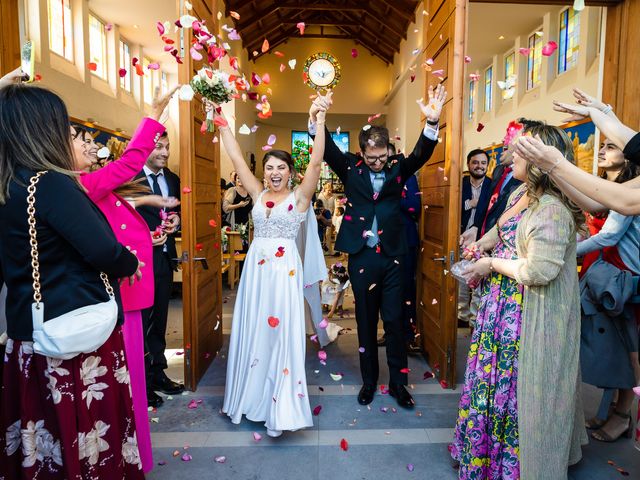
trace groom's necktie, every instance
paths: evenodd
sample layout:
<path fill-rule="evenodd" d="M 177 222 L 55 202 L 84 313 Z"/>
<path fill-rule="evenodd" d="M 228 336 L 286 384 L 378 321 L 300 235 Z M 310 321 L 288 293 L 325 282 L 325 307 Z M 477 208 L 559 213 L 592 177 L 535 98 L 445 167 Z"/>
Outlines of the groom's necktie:
<path fill-rule="evenodd" d="M 368 247 L 372 248 L 376 246 L 379 242 L 377 217 L 374 215 L 373 221 L 371 227 L 371 231 L 373 235 L 368 237 L 366 243 Z M 384 173 L 378 172 L 373 175 L 372 183 L 373 189 L 376 194 L 379 194 L 382 189 L 384 183 L 385 177 Z"/>

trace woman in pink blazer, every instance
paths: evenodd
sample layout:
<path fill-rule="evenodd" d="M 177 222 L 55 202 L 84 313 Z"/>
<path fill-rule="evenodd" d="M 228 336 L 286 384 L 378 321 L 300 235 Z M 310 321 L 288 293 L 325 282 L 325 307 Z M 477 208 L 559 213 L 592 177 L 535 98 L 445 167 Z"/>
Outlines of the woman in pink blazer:
<path fill-rule="evenodd" d="M 174 89 L 159 99 L 157 90 L 153 101 L 151 114 L 142 120 L 121 158 L 98 170 L 87 172 L 96 161 L 96 147 L 92 137 L 85 132 L 72 130 L 76 167 L 81 171 L 80 180 L 90 198 L 105 215 L 119 242 L 136 254 L 141 263 L 142 276 L 134 283 L 124 282 L 120 288 L 125 317 L 123 332 L 126 357 L 130 375 L 130 382 L 136 426 L 137 440 L 143 471 L 147 474 L 153 467 L 153 463 L 147 403 L 144 358 L 144 341 L 141 317 L 141 310 L 152 306 L 154 295 L 154 277 L 153 273 L 152 236 L 146 223 L 129 202 L 113 191 L 130 181 L 142 170 L 146 160 L 155 147 L 158 138 L 166 130 L 159 121 L 175 89 Z M 145 200 L 153 202 L 163 202 L 162 197 L 150 196 Z"/>

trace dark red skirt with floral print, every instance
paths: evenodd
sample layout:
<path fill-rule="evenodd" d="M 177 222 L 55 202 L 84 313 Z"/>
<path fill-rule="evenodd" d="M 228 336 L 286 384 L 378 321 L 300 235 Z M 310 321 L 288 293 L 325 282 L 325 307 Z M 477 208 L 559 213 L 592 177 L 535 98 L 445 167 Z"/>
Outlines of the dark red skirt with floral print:
<path fill-rule="evenodd" d="M 70 360 L 58 360 L 33 353 L 32 342 L 8 341 L 4 358 L 2 390 L 0 396 L 0 480 L 32 479 L 36 480 L 99 480 L 144 479 L 137 444 L 127 365 L 125 359 L 121 330 L 119 326 L 104 345 L 93 353 L 80 355 Z"/>

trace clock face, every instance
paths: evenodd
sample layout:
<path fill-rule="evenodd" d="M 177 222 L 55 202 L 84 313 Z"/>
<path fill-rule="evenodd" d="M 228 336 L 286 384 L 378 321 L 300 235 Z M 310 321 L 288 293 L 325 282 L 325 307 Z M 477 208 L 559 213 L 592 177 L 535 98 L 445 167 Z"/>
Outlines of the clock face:
<path fill-rule="evenodd" d="M 328 60 L 323 58 L 319 58 L 314 60 L 309 67 L 309 78 L 313 83 L 319 87 L 326 87 L 334 81 L 336 72 L 333 64 Z"/>
<path fill-rule="evenodd" d="M 341 75 L 341 68 L 339 62 L 331 55 L 325 52 L 321 52 L 311 55 L 306 61 L 303 70 L 306 84 L 315 90 L 322 89 L 333 89 L 339 83 Z"/>

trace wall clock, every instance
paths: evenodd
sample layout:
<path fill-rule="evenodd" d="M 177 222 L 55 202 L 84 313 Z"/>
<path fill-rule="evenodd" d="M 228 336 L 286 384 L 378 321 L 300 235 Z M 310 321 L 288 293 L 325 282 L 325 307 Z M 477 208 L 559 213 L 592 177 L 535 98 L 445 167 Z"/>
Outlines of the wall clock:
<path fill-rule="evenodd" d="M 303 68 L 304 76 L 306 84 L 315 90 L 324 89 L 328 90 L 333 88 L 339 83 L 341 76 L 341 67 L 336 58 L 326 52 L 321 52 L 311 55 L 306 61 Z"/>

